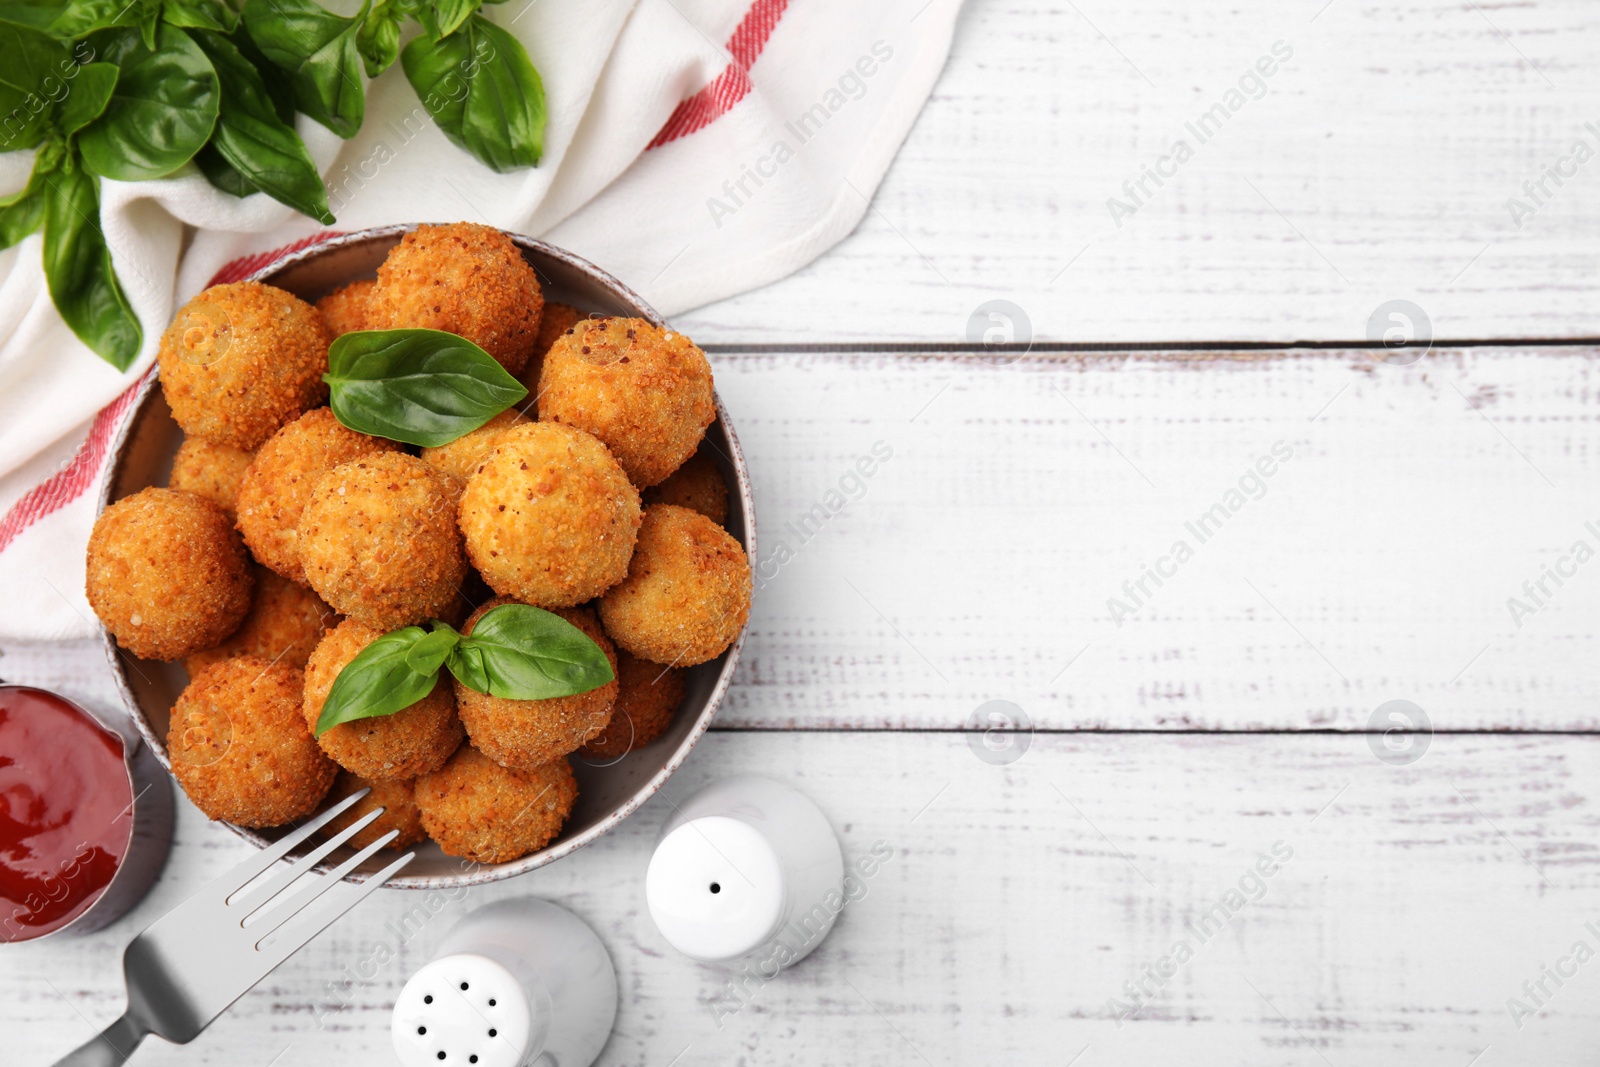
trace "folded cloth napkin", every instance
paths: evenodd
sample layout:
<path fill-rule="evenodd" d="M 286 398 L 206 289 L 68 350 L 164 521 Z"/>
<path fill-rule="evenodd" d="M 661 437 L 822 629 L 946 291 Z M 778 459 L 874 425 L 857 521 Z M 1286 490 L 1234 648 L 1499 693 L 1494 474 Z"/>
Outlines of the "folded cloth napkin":
<path fill-rule="evenodd" d="M 421 108 L 398 64 L 369 84 L 365 125 L 347 143 L 301 115 L 299 129 L 325 177 L 338 232 L 405 221 L 474 221 L 545 238 L 610 270 L 667 315 L 769 283 L 808 263 L 854 228 L 929 93 L 945 59 L 962 0 L 589 0 L 581 6 L 549 0 L 512 0 L 485 12 L 524 42 L 545 83 L 549 110 L 544 159 L 536 169 L 496 174 L 448 142 Z M 56 315 L 45 287 L 38 235 L 0 254 L 0 587 L 0 641 L 88 637 L 98 630 L 84 595 L 84 552 L 112 439 L 130 404 L 132 387 L 150 372 L 160 334 L 178 305 L 213 281 L 238 279 L 324 234 L 322 227 L 259 193 L 241 200 L 218 191 L 188 166 L 174 178 L 140 183 L 103 182 L 102 223 L 119 277 L 144 327 L 144 349 L 128 373 L 119 373 L 81 345 Z M 27 153 L 0 154 L 0 193 L 21 187 L 31 163 Z"/>

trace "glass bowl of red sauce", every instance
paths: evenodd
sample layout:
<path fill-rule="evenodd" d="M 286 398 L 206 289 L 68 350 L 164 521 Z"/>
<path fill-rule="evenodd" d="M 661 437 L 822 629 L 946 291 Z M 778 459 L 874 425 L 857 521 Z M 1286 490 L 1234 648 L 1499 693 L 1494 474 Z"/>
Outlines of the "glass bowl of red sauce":
<path fill-rule="evenodd" d="M 164 864 L 173 828 L 173 795 L 167 774 L 130 724 L 122 728 L 51 692 L 24 686 L 0 685 L 0 943 L 26 942 L 50 935 L 70 936 L 100 929 L 129 910 L 147 891 Z"/>

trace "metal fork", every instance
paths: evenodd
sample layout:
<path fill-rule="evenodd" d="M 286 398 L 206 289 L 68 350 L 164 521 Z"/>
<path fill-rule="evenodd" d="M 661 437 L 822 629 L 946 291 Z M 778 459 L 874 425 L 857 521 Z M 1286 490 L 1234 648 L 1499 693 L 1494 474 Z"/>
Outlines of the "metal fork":
<path fill-rule="evenodd" d="M 325 876 L 300 882 L 313 866 L 382 814 L 379 807 L 300 860 L 246 892 L 240 892 L 282 857 L 369 792 L 363 788 L 225 874 L 143 931 L 125 950 L 124 969 L 129 1003 L 124 1014 L 91 1040 L 59 1061 L 54 1067 L 115 1067 L 125 1062 L 146 1035 L 153 1033 L 177 1044 L 188 1043 L 244 993 L 325 928 L 381 886 L 415 856 L 409 852 L 360 884 L 342 884 L 342 878 L 396 836 L 395 830 L 355 854 Z M 302 892 L 285 893 L 299 882 Z"/>

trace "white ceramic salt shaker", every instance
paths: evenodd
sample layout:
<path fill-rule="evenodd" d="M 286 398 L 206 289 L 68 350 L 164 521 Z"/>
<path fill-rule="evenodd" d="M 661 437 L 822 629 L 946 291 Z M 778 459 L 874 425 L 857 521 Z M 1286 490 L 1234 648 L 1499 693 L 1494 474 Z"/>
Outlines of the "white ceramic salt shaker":
<path fill-rule="evenodd" d="M 414 974 L 398 997 L 392 1019 L 392 1040 L 402 1067 L 588 1067 L 598 1057 L 611 1032 L 617 1008 L 617 983 L 613 964 L 598 937 L 582 919 L 553 903 L 533 898 L 499 901 L 472 912 L 447 934 L 433 960 Z"/>
<path fill-rule="evenodd" d="M 665 939 L 681 953 L 702 962 L 726 962 L 759 955 L 777 967 L 792 965 L 815 949 L 831 928 L 843 902 L 843 856 L 838 840 L 827 818 L 812 801 L 788 785 L 763 777 L 739 776 L 711 783 L 682 803 L 667 824 L 646 872 L 646 894 L 650 915 Z"/>

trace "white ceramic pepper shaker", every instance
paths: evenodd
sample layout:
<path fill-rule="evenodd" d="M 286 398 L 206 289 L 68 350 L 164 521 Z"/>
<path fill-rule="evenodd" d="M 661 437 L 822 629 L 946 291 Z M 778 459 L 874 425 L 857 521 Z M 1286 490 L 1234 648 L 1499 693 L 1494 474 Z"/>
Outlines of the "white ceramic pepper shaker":
<path fill-rule="evenodd" d="M 617 1008 L 617 983 L 613 964 L 598 937 L 582 919 L 553 903 L 531 897 L 492 903 L 466 916 L 445 938 L 434 958 L 408 981 L 397 1000 L 392 1019 L 392 1040 L 402 1067 L 588 1067 L 598 1057 L 611 1032 Z"/>
<path fill-rule="evenodd" d="M 805 957 L 825 938 L 843 904 L 843 859 L 838 840 L 825 815 L 812 801 L 788 785 L 763 777 L 743 776 L 713 782 L 683 802 L 668 822 L 646 873 L 646 896 L 651 917 L 666 940 L 681 953 L 703 962 L 725 962 L 756 956 L 765 968 L 786 967 Z"/>

